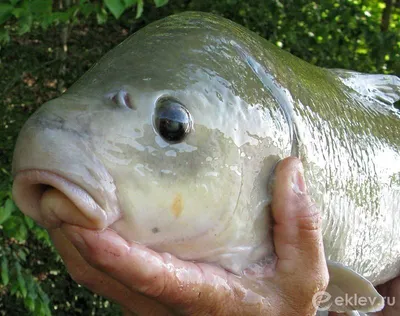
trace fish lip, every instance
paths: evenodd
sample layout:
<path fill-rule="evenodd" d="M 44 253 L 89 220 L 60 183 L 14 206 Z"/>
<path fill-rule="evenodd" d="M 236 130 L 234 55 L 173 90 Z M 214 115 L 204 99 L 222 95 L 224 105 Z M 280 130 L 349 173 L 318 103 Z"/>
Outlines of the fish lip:
<path fill-rule="evenodd" d="M 39 169 L 27 169 L 17 171 L 14 175 L 14 181 L 12 189 L 12 195 L 16 204 L 22 212 L 36 221 L 40 225 L 46 228 L 55 228 L 60 226 L 62 222 L 56 223 L 51 223 L 41 216 L 40 203 L 43 194 L 50 186 L 60 191 L 71 200 L 74 205 L 93 223 L 93 229 L 105 229 L 107 225 L 107 214 L 97 201 L 101 200 L 95 198 L 95 195 L 73 181 L 73 180 L 49 170 Z"/>

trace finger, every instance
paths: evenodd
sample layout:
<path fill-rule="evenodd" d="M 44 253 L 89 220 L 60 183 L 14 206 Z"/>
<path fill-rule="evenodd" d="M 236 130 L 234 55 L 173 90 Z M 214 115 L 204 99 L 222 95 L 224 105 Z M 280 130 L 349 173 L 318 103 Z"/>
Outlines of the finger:
<path fill-rule="evenodd" d="M 302 163 L 296 158 L 291 157 L 283 160 L 277 166 L 275 172 L 275 181 L 273 190 L 272 213 L 275 223 L 273 230 L 275 249 L 278 259 L 276 268 L 280 286 L 285 293 L 298 297 L 302 296 L 310 302 L 313 294 L 326 288 L 329 279 L 324 253 L 321 228 L 321 215 L 308 195 L 303 173 Z"/>
<path fill-rule="evenodd" d="M 259 314 L 262 307 L 261 301 L 254 301 L 249 304 L 243 303 L 246 292 L 233 275 L 228 274 L 225 270 L 209 265 L 182 261 L 168 254 L 159 254 L 141 245 L 127 242 L 110 229 L 102 232 L 97 232 L 83 229 L 75 226 L 63 225 L 62 230 L 78 249 L 88 263 L 119 281 L 132 290 L 138 291 L 163 303 L 173 308 L 180 313 L 189 314 L 211 314 L 230 315 L 245 312 L 241 309 L 243 305 L 250 311 Z"/>
<path fill-rule="evenodd" d="M 60 229 L 54 229 L 49 232 L 54 245 L 62 258 L 72 278 L 78 283 L 84 286 L 94 292 L 100 295 L 108 298 L 130 310 L 135 312 L 140 315 L 173 315 L 168 309 L 155 301 L 138 293 L 134 293 L 128 288 L 122 284 L 108 276 L 102 272 L 95 269 L 87 263 L 67 238 L 63 234 Z"/>

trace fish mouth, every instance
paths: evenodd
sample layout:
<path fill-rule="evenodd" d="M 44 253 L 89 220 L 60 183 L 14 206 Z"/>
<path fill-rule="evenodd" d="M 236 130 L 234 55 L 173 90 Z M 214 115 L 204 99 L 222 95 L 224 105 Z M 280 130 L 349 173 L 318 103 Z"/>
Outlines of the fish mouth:
<path fill-rule="evenodd" d="M 107 215 L 105 211 L 96 201 L 91 194 L 80 186 L 74 183 L 70 180 L 51 171 L 36 169 L 19 171 L 14 177 L 13 189 L 12 190 L 13 198 L 21 211 L 25 214 L 33 219 L 40 225 L 48 229 L 52 229 L 60 227 L 62 223 L 66 223 L 79 226 L 90 229 L 101 230 L 107 228 Z"/>

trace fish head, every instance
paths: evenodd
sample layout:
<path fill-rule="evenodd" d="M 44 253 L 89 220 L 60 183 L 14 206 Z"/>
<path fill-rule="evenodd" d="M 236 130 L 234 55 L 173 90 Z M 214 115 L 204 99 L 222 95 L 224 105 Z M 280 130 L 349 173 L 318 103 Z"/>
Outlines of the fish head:
<path fill-rule="evenodd" d="M 265 242 L 270 223 L 266 208 L 270 200 L 267 190 L 267 178 L 278 160 L 290 154 L 291 146 L 290 128 L 279 103 L 260 80 L 245 55 L 253 43 L 247 32 L 228 21 L 220 21 L 210 15 L 183 14 L 164 19 L 142 29 L 111 51 L 96 64 L 62 96 L 43 105 L 27 122 L 20 133 L 14 153 L 13 168 L 14 180 L 13 195 L 20 209 L 44 227 L 57 227 L 63 222 L 99 230 L 111 227 L 124 238 L 151 246 L 155 250 L 171 252 L 184 259 L 218 262 L 232 271 L 244 266 L 232 254 L 242 257 L 244 262 L 261 258 L 267 251 L 272 252 L 272 243 L 262 251 L 258 250 Z"/>

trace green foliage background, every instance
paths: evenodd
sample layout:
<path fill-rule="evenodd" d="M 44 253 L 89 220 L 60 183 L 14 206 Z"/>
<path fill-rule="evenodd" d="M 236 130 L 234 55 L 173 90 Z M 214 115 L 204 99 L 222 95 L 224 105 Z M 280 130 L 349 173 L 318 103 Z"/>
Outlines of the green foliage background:
<path fill-rule="evenodd" d="M 153 21 L 171 14 L 188 10 L 196 10 L 213 12 L 233 20 L 256 32 L 286 50 L 311 63 L 326 67 L 351 69 L 366 72 L 400 74 L 400 0 L 323 0 L 319 1 L 287 0 L 144 0 L 0 0 L 0 228 L 0 315 L 116 315 L 120 313 L 118 307 L 101 297 L 92 294 L 72 281 L 58 256 L 53 250 L 47 233 L 19 211 L 11 199 L 11 163 L 13 147 L 19 130 L 27 118 L 44 102 L 61 94 L 107 51 L 138 29 Z"/>

